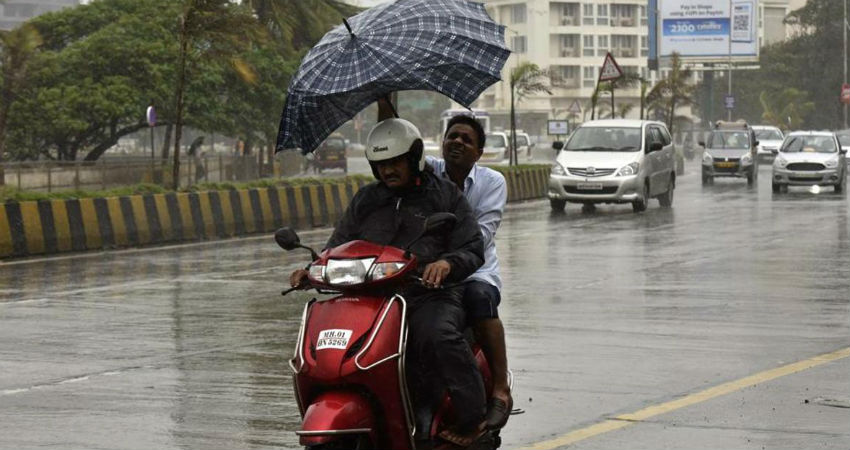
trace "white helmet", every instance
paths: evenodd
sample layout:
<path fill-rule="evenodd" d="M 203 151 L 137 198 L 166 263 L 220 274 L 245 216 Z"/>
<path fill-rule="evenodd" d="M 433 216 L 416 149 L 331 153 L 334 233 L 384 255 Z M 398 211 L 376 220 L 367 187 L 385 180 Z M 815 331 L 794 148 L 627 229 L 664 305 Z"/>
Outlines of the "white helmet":
<path fill-rule="evenodd" d="M 367 159 L 373 167 L 373 172 L 378 176 L 374 168 L 374 163 L 391 159 L 409 153 L 411 157 L 411 162 L 416 164 L 411 167 L 418 171 L 423 171 L 425 164 L 423 153 L 423 144 L 419 130 L 409 121 L 397 118 L 391 118 L 380 122 L 371 130 L 368 136 L 365 153 Z"/>

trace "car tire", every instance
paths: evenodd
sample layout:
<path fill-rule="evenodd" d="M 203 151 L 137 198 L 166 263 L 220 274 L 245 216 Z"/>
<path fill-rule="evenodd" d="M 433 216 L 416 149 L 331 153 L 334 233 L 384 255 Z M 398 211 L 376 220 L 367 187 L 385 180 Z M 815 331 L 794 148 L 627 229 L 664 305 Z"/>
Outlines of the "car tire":
<path fill-rule="evenodd" d="M 772 192 L 775 193 L 780 193 L 781 189 L 781 185 L 774 182 L 772 184 Z"/>
<path fill-rule="evenodd" d="M 847 184 L 846 177 L 846 173 L 842 178 L 841 182 L 840 183 L 835 185 L 834 188 L 834 192 L 839 193 L 843 193 L 846 189 L 846 182 Z"/>
<path fill-rule="evenodd" d="M 649 184 L 647 181 L 644 185 L 643 193 L 641 198 L 631 203 L 633 207 L 633 212 L 637 213 L 642 212 L 646 210 L 649 198 Z"/>
<path fill-rule="evenodd" d="M 747 185 L 751 187 L 755 184 L 756 178 L 755 172 L 751 172 L 751 173 L 747 175 Z"/>
<path fill-rule="evenodd" d="M 703 173 L 702 178 L 702 185 L 705 186 L 712 185 L 713 183 L 713 177 L 710 176 Z"/>
<path fill-rule="evenodd" d="M 549 202 L 550 200 L 550 206 L 553 212 L 563 212 L 565 208 L 566 204 L 566 200 L 558 199 L 551 199 L 550 197 Z"/>
<path fill-rule="evenodd" d="M 674 196 L 675 184 L 675 178 L 671 176 L 669 182 L 668 189 L 665 193 L 658 197 L 659 202 L 662 208 L 668 208 L 672 207 L 673 200 Z"/>
<path fill-rule="evenodd" d="M 584 203 L 582 206 L 581 212 L 585 214 L 590 214 L 595 212 L 596 211 L 596 207 L 594 203 L 587 202 L 589 203 Z"/>

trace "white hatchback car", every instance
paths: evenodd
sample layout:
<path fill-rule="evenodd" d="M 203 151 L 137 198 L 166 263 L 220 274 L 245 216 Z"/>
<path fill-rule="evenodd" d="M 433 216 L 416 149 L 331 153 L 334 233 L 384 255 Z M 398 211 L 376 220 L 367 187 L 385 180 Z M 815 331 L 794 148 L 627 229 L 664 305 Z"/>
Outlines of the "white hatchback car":
<path fill-rule="evenodd" d="M 483 153 L 479 161 L 482 163 L 500 163 L 505 159 L 507 159 L 509 154 L 510 142 L 507 133 L 503 132 L 491 132 L 486 134 L 485 141 L 485 145 L 483 149 Z"/>
<path fill-rule="evenodd" d="M 759 143 L 757 147 L 757 156 L 760 161 L 765 161 L 772 160 L 774 156 L 773 150 L 778 150 L 784 140 L 784 136 L 780 129 L 774 126 L 754 125 L 750 128 L 752 128 L 755 133 L 756 139 Z"/>
<path fill-rule="evenodd" d="M 662 122 L 635 120 L 615 119 L 586 122 L 576 129 L 557 156 L 550 175 L 548 195 L 552 210 L 561 211 L 567 202 L 582 203 L 589 207 L 596 203 L 631 203 L 635 212 L 645 211 L 650 198 L 657 198 L 662 207 L 671 207 L 676 180 L 674 147 L 667 127 Z"/>
<path fill-rule="evenodd" d="M 787 189 L 789 185 L 796 186 L 833 185 L 835 192 L 842 192 L 846 190 L 847 179 L 846 150 L 842 148 L 834 133 L 822 131 L 796 131 L 789 134 L 778 151 L 773 166 L 772 188 L 775 194 Z"/>

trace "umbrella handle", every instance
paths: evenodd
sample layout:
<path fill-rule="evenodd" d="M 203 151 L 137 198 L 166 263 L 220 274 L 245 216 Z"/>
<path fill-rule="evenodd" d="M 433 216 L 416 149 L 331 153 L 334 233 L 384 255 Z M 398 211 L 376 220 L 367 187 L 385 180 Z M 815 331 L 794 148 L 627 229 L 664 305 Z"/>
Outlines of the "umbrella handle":
<path fill-rule="evenodd" d="M 351 28 L 346 18 L 343 17 L 343 22 L 345 26 L 350 34 L 352 38 L 356 37 Z"/>
<path fill-rule="evenodd" d="M 384 101 L 386 107 L 388 107 L 392 113 L 394 118 L 400 118 L 390 96 L 390 94 L 388 94 L 384 97 L 380 99 Z M 380 103 L 379 105 L 379 117 L 380 117 L 381 113 L 380 108 Z M 378 118 L 381 120 L 383 119 Z"/>

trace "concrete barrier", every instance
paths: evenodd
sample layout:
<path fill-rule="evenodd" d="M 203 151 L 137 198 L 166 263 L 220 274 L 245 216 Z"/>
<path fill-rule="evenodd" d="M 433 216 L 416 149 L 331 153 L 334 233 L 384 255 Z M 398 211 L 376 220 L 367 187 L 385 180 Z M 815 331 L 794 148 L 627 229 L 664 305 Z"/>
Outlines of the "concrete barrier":
<path fill-rule="evenodd" d="M 175 242 L 205 240 L 272 231 L 286 224 L 301 229 L 333 225 L 364 181 L 352 181 L 336 184 L 310 185 L 289 187 L 140 195 L 120 197 L 0 203 L 0 258 L 17 257 L 65 252 L 142 246 Z M 509 202 L 544 197 L 549 170 L 546 166 L 517 169 L 502 169 L 507 181 Z"/>

